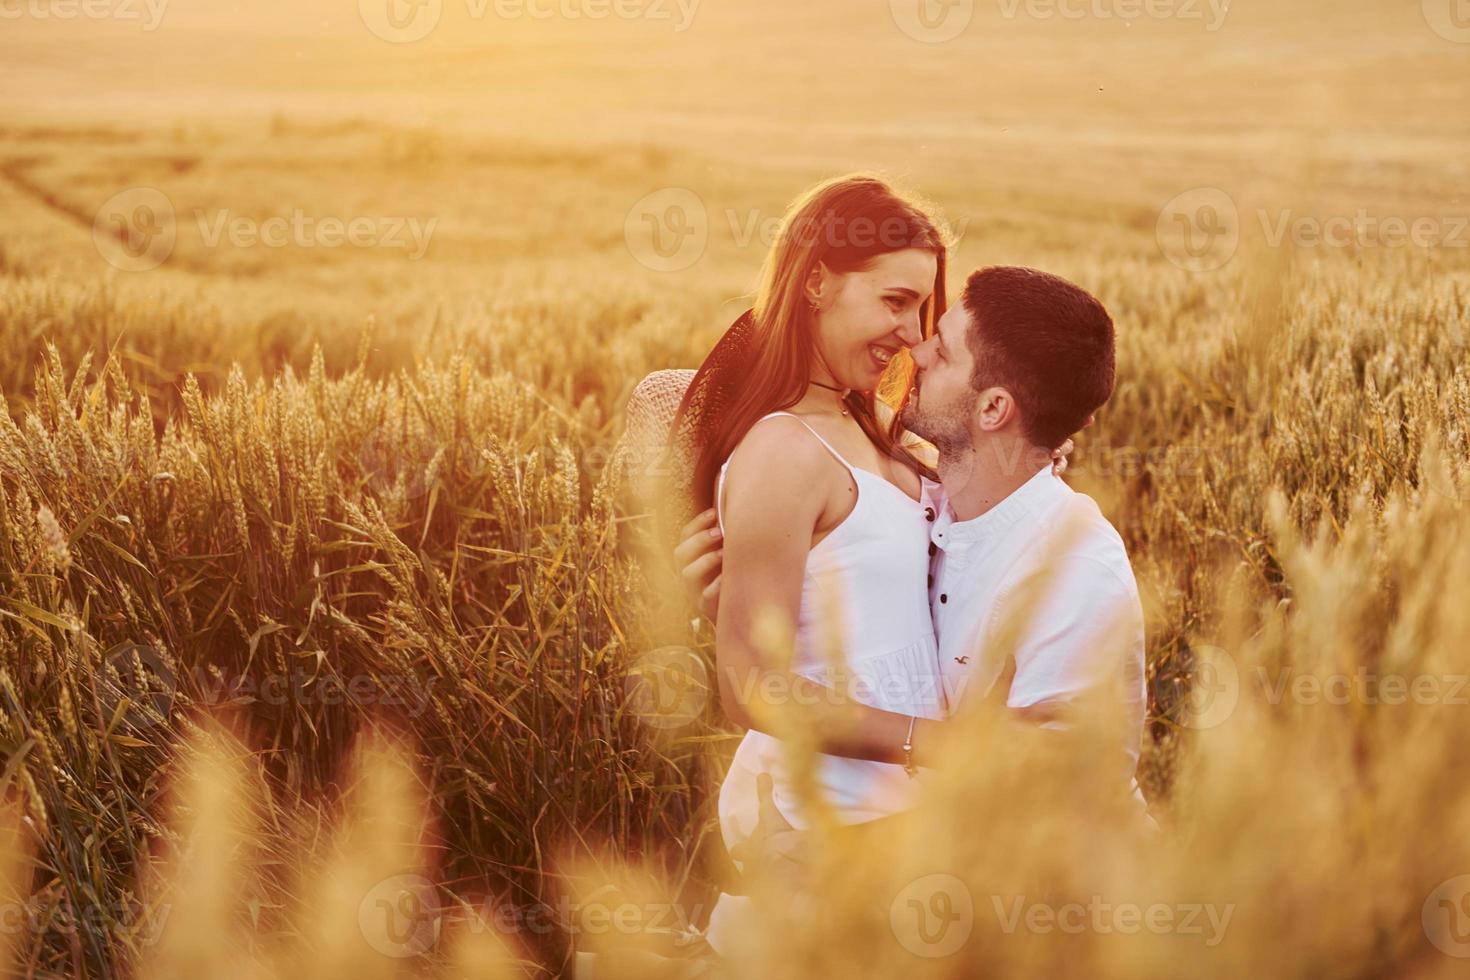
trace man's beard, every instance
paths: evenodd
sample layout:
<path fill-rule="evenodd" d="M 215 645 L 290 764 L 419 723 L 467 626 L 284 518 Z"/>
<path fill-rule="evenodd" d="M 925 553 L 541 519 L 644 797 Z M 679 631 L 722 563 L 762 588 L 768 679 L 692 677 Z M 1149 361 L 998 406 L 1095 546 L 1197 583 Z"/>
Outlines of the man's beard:
<path fill-rule="evenodd" d="M 940 406 L 935 410 L 927 410 L 920 395 L 906 404 L 900 416 L 900 422 L 906 429 L 935 446 L 942 455 L 954 455 L 971 449 L 971 441 L 967 421 L 974 407 L 975 396 L 960 399 L 964 404 L 953 406 Z"/>

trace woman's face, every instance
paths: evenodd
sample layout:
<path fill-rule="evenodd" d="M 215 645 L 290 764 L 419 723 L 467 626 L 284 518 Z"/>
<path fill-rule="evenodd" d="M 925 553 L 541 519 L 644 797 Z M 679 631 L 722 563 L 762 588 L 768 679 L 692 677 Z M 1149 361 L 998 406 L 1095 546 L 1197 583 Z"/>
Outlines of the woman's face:
<path fill-rule="evenodd" d="M 833 273 L 824 267 L 818 269 L 816 333 L 817 350 L 839 385 L 864 392 L 877 386 L 891 356 L 902 348 L 914 346 L 922 340 L 920 316 L 921 305 L 930 299 L 937 270 L 937 256 L 931 251 L 914 248 L 883 254 L 875 258 L 867 269 L 846 273 Z"/>

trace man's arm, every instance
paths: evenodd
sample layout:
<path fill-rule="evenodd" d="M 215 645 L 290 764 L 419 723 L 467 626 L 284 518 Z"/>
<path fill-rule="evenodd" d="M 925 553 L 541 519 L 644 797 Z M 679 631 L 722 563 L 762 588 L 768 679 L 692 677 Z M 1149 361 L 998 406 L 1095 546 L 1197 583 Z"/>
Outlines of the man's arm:
<path fill-rule="evenodd" d="M 694 518 L 684 529 L 674 556 L 691 602 L 712 622 L 717 622 L 724 560 L 724 536 L 718 525 L 713 507 Z M 828 754 L 893 763 L 905 763 L 902 745 L 909 732 L 910 717 L 853 702 L 842 724 L 855 728 L 851 735 L 831 730 L 819 748 Z M 942 722 L 924 718 L 915 719 L 912 737 L 914 764 L 930 766 L 935 762 L 933 748 Z M 811 680 L 787 674 L 777 688 L 800 695 L 806 703 L 829 704 L 830 694 Z M 1012 705 L 1016 721 L 1040 725 L 1057 720 L 1062 710 L 1058 704 L 1041 703 Z M 736 685 L 739 694 L 762 690 L 758 681 L 764 672 L 751 673 L 748 662 L 743 682 Z M 1005 699 L 1015 660 L 1009 658 L 1006 676 L 998 685 L 998 697 Z M 726 705 L 727 713 L 744 726 L 766 730 L 749 719 L 747 711 L 736 714 Z M 775 557 L 777 552 L 768 552 L 767 557 Z M 722 704 L 726 694 L 722 686 Z"/>
<path fill-rule="evenodd" d="M 710 622 L 716 622 L 723 553 L 723 533 L 718 524 L 716 510 L 712 507 L 693 518 L 682 530 L 680 544 L 674 549 L 674 563 L 678 567 L 689 602 Z"/>
<path fill-rule="evenodd" d="M 1073 552 L 1039 563 L 1003 591 L 992 613 L 985 640 L 992 649 L 1010 651 L 1016 669 L 1005 696 L 1007 706 L 1046 727 L 1063 730 L 1071 726 L 1080 703 L 1089 698 L 1124 721 L 1125 752 L 1137 763 L 1145 704 L 1143 685 L 1143 618 L 1136 588 L 1124 558 L 1108 560 L 1086 552 Z"/>

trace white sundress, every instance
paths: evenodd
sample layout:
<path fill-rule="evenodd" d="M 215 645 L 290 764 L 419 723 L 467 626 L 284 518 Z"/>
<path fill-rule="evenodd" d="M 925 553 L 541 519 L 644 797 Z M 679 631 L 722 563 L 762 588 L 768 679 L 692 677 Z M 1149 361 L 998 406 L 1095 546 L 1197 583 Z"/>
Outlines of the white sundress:
<path fill-rule="evenodd" d="M 832 669 L 825 650 L 841 649 L 853 699 L 877 708 L 917 717 L 942 718 L 947 711 L 927 593 L 930 534 L 936 503 L 923 495 L 918 502 L 880 475 L 853 466 L 800 417 L 788 412 L 775 412 L 757 420 L 786 415 L 797 418 L 850 473 L 859 493 L 852 512 L 809 551 L 804 575 L 792 671 L 832 687 Z M 731 850 L 751 835 L 758 817 L 757 774 L 771 772 L 774 801 L 785 818 L 800 830 L 810 825 L 789 775 L 780 741 L 762 731 L 746 731 L 719 792 L 718 813 L 724 843 Z M 821 754 L 817 761 L 817 788 L 841 822 L 858 823 L 906 811 L 916 802 L 917 787 L 900 765 Z M 729 938 L 743 896 L 721 895 L 711 915 L 706 937 L 718 953 Z M 727 463 L 721 467 L 716 487 L 716 516 L 723 530 L 721 496 Z"/>

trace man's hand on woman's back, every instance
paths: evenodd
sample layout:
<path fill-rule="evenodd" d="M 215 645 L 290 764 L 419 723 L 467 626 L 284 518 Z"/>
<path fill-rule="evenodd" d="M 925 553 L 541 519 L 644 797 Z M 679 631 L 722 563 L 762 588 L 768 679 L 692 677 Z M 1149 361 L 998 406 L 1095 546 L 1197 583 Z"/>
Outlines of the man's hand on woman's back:
<path fill-rule="evenodd" d="M 697 516 L 683 528 L 681 541 L 674 551 L 674 558 L 691 603 L 712 623 L 716 620 L 723 558 L 723 537 L 718 525 L 714 508 L 710 508 Z"/>

